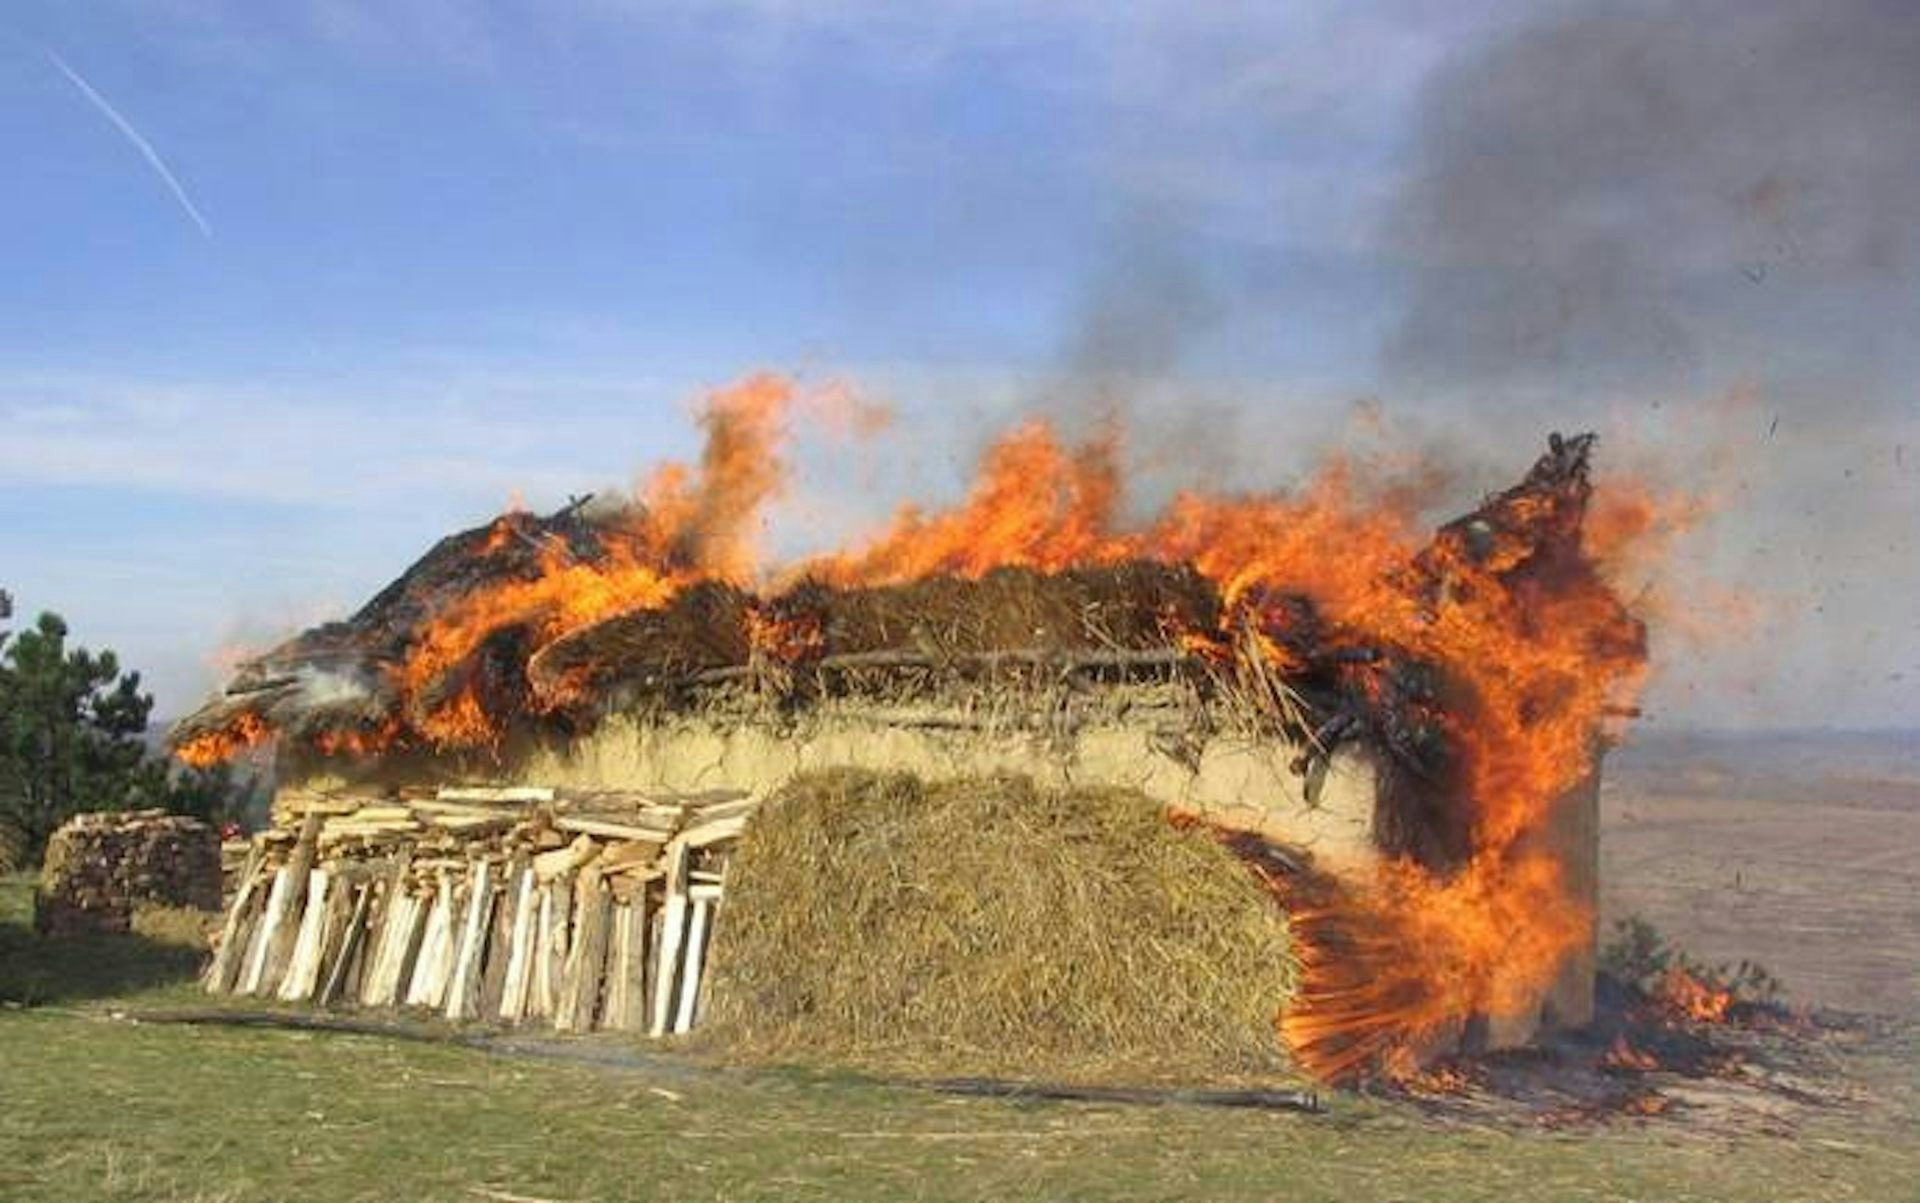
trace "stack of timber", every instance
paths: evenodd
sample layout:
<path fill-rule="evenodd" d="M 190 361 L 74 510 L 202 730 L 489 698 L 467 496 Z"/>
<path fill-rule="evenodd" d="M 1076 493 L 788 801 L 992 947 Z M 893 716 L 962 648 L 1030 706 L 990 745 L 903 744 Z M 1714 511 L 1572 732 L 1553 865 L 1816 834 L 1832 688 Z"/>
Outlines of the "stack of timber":
<path fill-rule="evenodd" d="M 271 828 L 255 837 L 204 981 L 207 992 L 316 1003 L 324 1007 L 414 1008 L 457 1021 L 546 1025 L 560 1031 L 621 1030 L 660 1036 L 688 1032 L 698 1016 L 707 945 L 723 892 L 728 856 L 758 802 L 736 791 L 686 795 L 513 786 L 403 790 L 387 793 L 282 791 Z"/>
<path fill-rule="evenodd" d="M 135 906 L 152 905 L 217 910 L 220 904 L 219 840 L 216 832 L 200 820 L 156 810 L 80 814 L 63 825 L 49 838 L 36 905 L 36 924 L 40 930 L 56 934 L 128 931 Z"/>

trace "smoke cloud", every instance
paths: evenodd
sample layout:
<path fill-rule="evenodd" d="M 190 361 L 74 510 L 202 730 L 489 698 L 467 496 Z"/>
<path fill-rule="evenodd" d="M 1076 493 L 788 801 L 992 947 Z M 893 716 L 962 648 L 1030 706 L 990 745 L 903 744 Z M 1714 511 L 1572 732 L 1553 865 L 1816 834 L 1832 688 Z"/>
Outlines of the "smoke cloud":
<path fill-rule="evenodd" d="M 1913 287 L 1920 252 L 1920 7 L 1902 0 L 1696 0 L 1684 4 L 1643 1 L 1567 10 L 1445 64 L 1423 97 L 1411 180 L 1391 220 L 1391 239 L 1414 259 L 1415 286 L 1405 316 L 1385 348 L 1389 376 L 1408 385 L 1467 386 L 1524 396 L 1547 384 L 1606 392 L 1716 388 L 1728 373 L 1762 373 L 1812 403 L 1831 404 L 1837 383 L 1853 402 L 1886 405 L 1888 360 L 1909 358 L 1919 309 Z"/>
<path fill-rule="evenodd" d="M 1686 4 L 1635 1 L 1561 8 L 1447 61 L 1422 96 L 1407 183 L 1387 218 L 1388 242 L 1408 260 L 1412 291 L 1381 353 L 1389 397 L 1437 399 L 1436 412 L 1475 428 L 1508 430 L 1500 420 L 1540 410 L 1562 423 L 1609 414 L 1642 431 L 1670 478 L 1708 484 L 1721 511 L 1682 557 L 1700 598 L 1729 591 L 1757 601 L 1758 621 L 1739 630 L 1740 647 L 1672 655 L 1653 703 L 1695 722 L 1890 725 L 1911 720 L 1920 704 L 1920 629 L 1909 612 L 1920 583 L 1920 478 L 1913 469 L 1920 432 L 1920 199 L 1920 7 L 1900 0 L 1695 0 Z M 1701 600 L 1696 626 L 1716 626 Z"/>

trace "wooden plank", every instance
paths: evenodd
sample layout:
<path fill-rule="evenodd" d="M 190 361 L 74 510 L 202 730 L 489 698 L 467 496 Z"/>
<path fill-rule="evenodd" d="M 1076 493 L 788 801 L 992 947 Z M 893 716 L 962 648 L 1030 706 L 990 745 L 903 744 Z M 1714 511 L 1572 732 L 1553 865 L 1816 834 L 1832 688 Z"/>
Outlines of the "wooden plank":
<path fill-rule="evenodd" d="M 251 931 L 251 910 L 256 904 L 260 888 L 260 872 L 264 856 L 264 846 L 256 841 L 250 847 L 245 864 L 238 878 L 239 885 L 222 927 L 222 935 L 204 979 L 205 988 L 209 994 L 224 994 L 232 991 L 243 963 L 245 949 L 243 931 Z"/>
<path fill-rule="evenodd" d="M 691 1030 L 695 1019 L 704 966 L 704 957 L 713 903 L 702 900 L 692 903 L 692 916 L 683 971 L 683 977 L 673 1027 L 674 1034 L 683 1034 Z"/>
<path fill-rule="evenodd" d="M 629 998 L 627 968 L 630 935 L 633 922 L 633 908 L 631 902 L 616 899 L 612 906 L 607 961 L 607 973 L 601 1021 L 601 1027 L 617 1030 L 625 1029 Z"/>
<path fill-rule="evenodd" d="M 404 896 L 404 880 L 409 859 L 403 855 L 395 859 L 378 887 L 371 907 L 359 987 L 354 997 L 364 1005 L 376 1005 L 373 994 L 392 954 L 392 944 L 399 938 L 395 933 Z"/>
<path fill-rule="evenodd" d="M 572 928 L 572 912 L 573 882 L 570 877 L 549 883 L 547 895 L 552 907 L 546 914 L 544 950 L 541 963 L 535 967 L 538 975 L 536 995 L 540 1015 L 551 1018 L 558 1017 L 566 964 L 569 957 Z"/>
<path fill-rule="evenodd" d="M 510 803 L 553 802 L 557 793 L 550 787 L 512 786 L 500 787 L 462 786 L 458 787 L 443 787 L 437 791 L 437 800 L 449 802 L 487 802 Z"/>
<path fill-rule="evenodd" d="M 689 849 L 683 841 L 675 840 L 669 844 L 665 878 L 665 898 L 661 921 L 661 938 L 653 969 L 653 993 L 649 1034 L 655 1037 L 666 1035 L 674 1014 L 675 989 L 687 921 L 688 900 L 686 895 Z"/>
<path fill-rule="evenodd" d="M 608 1016 L 605 1026 L 625 1031 L 645 1031 L 647 1009 L 646 968 L 650 950 L 648 931 L 648 911 L 646 894 L 642 892 L 622 908 L 627 922 L 620 934 L 620 954 L 618 960 L 618 976 L 611 988 L 616 990 L 622 1002 L 618 1012 Z"/>
<path fill-rule="evenodd" d="M 367 928 L 371 920 L 372 903 L 378 887 L 372 882 L 364 882 L 353 890 L 351 910 L 342 929 L 341 936 L 316 1000 L 320 1006 L 327 1007 L 345 995 L 351 966 L 368 942 Z"/>
<path fill-rule="evenodd" d="M 690 814 L 695 823 L 703 823 L 727 819 L 749 817 L 758 810 L 761 804 L 760 798 L 749 797 L 742 799 L 698 806 Z"/>
<path fill-rule="evenodd" d="M 292 869 L 290 864 L 276 869 L 263 914 L 248 951 L 248 962 L 236 992 L 243 995 L 253 995 L 261 992 L 266 972 L 266 963 L 284 914 Z"/>
<path fill-rule="evenodd" d="M 404 889 L 398 900 L 397 911 L 391 933 L 392 939 L 374 1001 L 379 1006 L 398 1006 L 403 1003 L 424 934 L 429 913 L 429 900 Z"/>
<path fill-rule="evenodd" d="M 478 1013 L 480 989 L 481 963 L 491 911 L 494 891 L 490 864 L 484 859 L 473 862 L 469 875 L 467 903 L 459 931 L 443 1012 L 449 1020 L 459 1021 L 474 1018 Z"/>
<path fill-rule="evenodd" d="M 453 946 L 458 937 L 455 886 L 449 873 L 442 871 L 439 875 L 418 960 L 406 999 L 409 1006 L 437 1009 L 443 1004 L 452 966 Z"/>
<path fill-rule="evenodd" d="M 741 815 L 700 823 L 687 829 L 675 837 L 676 841 L 683 842 L 689 847 L 700 848 L 736 838 L 744 831 L 748 816 Z"/>
<path fill-rule="evenodd" d="M 526 1014 L 529 1000 L 532 962 L 535 951 L 535 934 L 539 920 L 541 895 L 536 894 L 534 878 L 530 865 L 522 865 L 515 875 L 515 905 L 501 998 L 497 1013 L 500 1019 L 510 1023 L 517 1022 Z"/>
<path fill-rule="evenodd" d="M 262 970 L 254 992 L 262 996 L 273 995 L 290 964 L 299 931 L 299 919 L 303 915 L 309 876 L 314 865 L 320 832 L 325 816 L 309 813 L 303 820 L 287 864 L 290 871 L 281 913 L 268 946 Z"/>
<path fill-rule="evenodd" d="M 657 844 L 666 842 L 671 833 L 646 826 L 606 819 L 570 816 L 560 816 L 554 820 L 554 827 L 564 832 L 597 836 L 613 840 L 650 842 Z"/>
<path fill-rule="evenodd" d="M 500 890 L 487 931 L 479 1001 L 476 1016 L 485 1019 L 497 1018 L 500 1011 L 518 906 L 520 877 L 529 871 L 525 855 L 516 855 L 502 869 Z"/>
<path fill-rule="evenodd" d="M 717 883 L 705 883 L 695 882 L 689 885 L 687 893 L 690 900 L 695 902 L 716 903 L 724 896 L 724 887 Z"/>
<path fill-rule="evenodd" d="M 597 869 L 590 864 L 578 877 L 574 891 L 575 926 L 565 967 L 561 994 L 553 1025 L 558 1031 L 584 1032 L 592 1029 L 604 977 L 610 897 Z"/>
<path fill-rule="evenodd" d="M 323 869 L 309 870 L 305 906 L 287 969 L 275 994 L 280 1000 L 290 1002 L 303 1000 L 315 992 L 322 951 L 331 876 Z"/>

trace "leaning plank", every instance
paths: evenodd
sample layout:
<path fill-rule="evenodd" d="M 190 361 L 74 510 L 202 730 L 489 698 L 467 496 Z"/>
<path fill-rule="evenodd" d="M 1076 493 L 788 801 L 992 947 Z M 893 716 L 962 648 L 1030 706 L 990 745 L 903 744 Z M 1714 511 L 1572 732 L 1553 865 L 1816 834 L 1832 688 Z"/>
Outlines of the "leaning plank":
<path fill-rule="evenodd" d="M 615 984 L 622 1002 L 619 1013 L 609 1016 L 606 1026 L 628 1031 L 645 1030 L 647 1006 L 646 983 L 646 968 L 649 952 L 647 894 L 642 890 L 623 908 L 628 922 L 621 938 L 618 978 Z"/>
<path fill-rule="evenodd" d="M 607 939 L 609 895 L 596 868 L 590 864 L 579 876 L 574 889 L 575 926 L 564 971 L 562 990 L 554 1018 L 555 1029 L 562 1031 L 584 1032 L 592 1028 L 603 977 Z"/>
<path fill-rule="evenodd" d="M 292 871 L 291 864 L 283 865 L 276 871 L 261 920 L 254 934 L 248 953 L 248 961 L 237 990 L 238 994 L 249 995 L 261 992 L 268 957 L 284 914 Z"/>
<path fill-rule="evenodd" d="M 660 925 L 660 942 L 653 969 L 652 1015 L 649 1032 L 654 1037 L 665 1036 L 673 1015 L 674 993 L 687 917 L 688 900 L 686 894 L 689 849 L 683 841 L 676 840 L 669 844 L 665 878 L 665 898 Z"/>
<path fill-rule="evenodd" d="M 397 922 L 392 931 L 392 947 L 377 994 L 376 1003 L 383 1006 L 397 1006 L 404 1002 L 424 938 L 430 911 L 430 900 L 409 891 L 402 895 Z"/>
<path fill-rule="evenodd" d="M 289 964 L 276 992 L 281 1001 L 298 1001 L 309 997 L 316 989 L 329 901 L 328 892 L 332 878 L 324 869 L 309 870 L 305 910 L 295 939 Z"/>
<path fill-rule="evenodd" d="M 627 972 L 630 936 L 633 923 L 633 906 L 631 902 L 615 900 L 612 908 L 607 959 L 606 984 L 600 1026 L 620 1031 L 626 1027 L 629 999 Z"/>
<path fill-rule="evenodd" d="M 690 931 L 688 936 L 683 977 L 673 1028 L 674 1034 L 683 1034 L 691 1030 L 696 1016 L 697 1002 L 701 984 L 705 947 L 713 904 L 705 899 L 693 902 Z"/>
<path fill-rule="evenodd" d="M 542 942 L 542 954 L 536 968 L 536 1014 L 547 1017 L 557 1017 L 561 998 L 565 967 L 570 951 L 573 882 L 570 877 L 548 883 L 545 905 L 551 908 L 543 911 L 544 938 Z"/>
<path fill-rule="evenodd" d="M 366 966 L 362 973 L 358 998 L 362 1004 L 373 1006 L 391 1005 L 394 1000 L 388 983 L 397 973 L 398 952 L 396 946 L 407 938 L 402 934 L 408 895 L 405 888 L 409 859 L 403 855 L 395 859 L 385 880 L 381 883 L 375 905 L 379 919 L 370 932 Z M 387 991 L 384 998 L 380 997 L 383 988 Z"/>
<path fill-rule="evenodd" d="M 443 1002 L 451 962 L 450 944 L 456 937 L 454 886 L 449 875 L 443 870 L 439 876 L 419 957 L 406 998 L 407 1006 L 436 1008 Z"/>
<path fill-rule="evenodd" d="M 536 897 L 531 867 L 523 864 L 516 873 L 514 888 L 515 901 L 512 927 L 501 1000 L 498 1011 L 499 1018 L 510 1023 L 518 1021 L 527 1013 L 536 928 L 539 919 L 541 894 Z"/>
<path fill-rule="evenodd" d="M 502 867 L 498 900 L 491 915 L 487 932 L 479 1002 L 476 1017 L 486 1019 L 497 1017 L 504 997 L 506 973 L 512 953 L 512 936 L 519 906 L 519 880 L 526 871 L 526 858 L 521 854 Z"/>
<path fill-rule="evenodd" d="M 443 1012 L 448 1019 L 457 1021 L 474 1018 L 478 1014 L 482 957 L 493 895 L 489 861 L 482 859 L 474 862 L 470 871 L 468 899 L 464 918 L 461 923 Z"/>
<path fill-rule="evenodd" d="M 335 1000 L 343 995 L 350 967 L 367 943 L 366 928 L 370 921 L 371 904 L 377 888 L 373 882 L 365 882 L 356 891 L 350 914 L 344 925 L 342 936 L 316 1000 L 323 1007 L 332 1005 Z"/>
<path fill-rule="evenodd" d="M 265 846 L 256 840 L 251 846 L 239 879 L 240 885 L 226 916 L 220 941 L 205 977 L 205 989 L 213 995 L 231 992 L 241 969 L 244 951 L 242 933 L 243 927 L 250 927 L 250 912 L 258 896 L 260 872 Z"/>
<path fill-rule="evenodd" d="M 289 874 L 280 916 L 267 947 L 261 974 L 252 992 L 263 996 L 273 994 L 291 961 L 298 934 L 299 917 L 303 915 L 309 876 L 314 864 L 324 815 L 309 814 L 303 819 L 288 861 Z"/>

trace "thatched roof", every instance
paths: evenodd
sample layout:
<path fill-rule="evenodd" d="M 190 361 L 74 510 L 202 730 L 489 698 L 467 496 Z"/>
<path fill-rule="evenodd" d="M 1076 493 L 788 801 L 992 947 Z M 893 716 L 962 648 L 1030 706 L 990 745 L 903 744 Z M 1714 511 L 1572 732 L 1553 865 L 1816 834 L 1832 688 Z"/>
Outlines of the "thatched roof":
<path fill-rule="evenodd" d="M 1237 689 L 1268 707 L 1297 740 L 1318 749 L 1353 738 L 1373 740 L 1423 774 L 1444 769 L 1443 673 L 1404 651 L 1326 622 L 1307 597 L 1251 590 L 1229 607 L 1214 584 L 1184 563 L 1138 560 L 1087 564 L 1053 572 L 1007 566 L 975 579 L 946 576 L 868 588 L 841 587 L 805 580 L 761 595 L 662 563 L 663 598 L 559 629 L 530 613 L 509 613 L 421 667 L 420 648 L 476 597 L 553 573 L 558 565 L 593 572 L 618 568 L 633 510 L 592 511 L 576 504 L 545 518 L 519 513 L 444 539 L 351 617 L 311 629 L 243 666 L 221 694 L 177 725 L 171 738 L 184 755 L 211 757 L 274 733 L 333 753 L 383 750 L 399 743 L 431 748 L 523 727 L 577 726 L 642 695 L 672 706 L 710 689 L 750 689 L 786 707 L 826 691 L 863 688 L 887 673 L 956 681 L 1077 675 L 1094 682 L 1141 675 L 1180 675 L 1206 689 Z M 1441 590 L 1457 563 L 1495 564 L 1502 580 L 1548 571 L 1592 571 L 1578 553 L 1592 437 L 1556 438 L 1524 481 L 1439 530 L 1429 549 L 1406 566 L 1414 589 Z"/>

